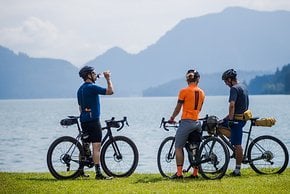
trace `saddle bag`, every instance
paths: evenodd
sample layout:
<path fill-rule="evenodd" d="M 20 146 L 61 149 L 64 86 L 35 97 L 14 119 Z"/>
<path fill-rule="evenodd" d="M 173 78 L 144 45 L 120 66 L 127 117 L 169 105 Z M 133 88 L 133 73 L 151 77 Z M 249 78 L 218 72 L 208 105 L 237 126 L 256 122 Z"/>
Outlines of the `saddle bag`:
<path fill-rule="evenodd" d="M 272 127 L 274 124 L 275 126 L 276 121 L 275 118 L 269 117 L 270 118 L 266 118 L 256 119 L 258 120 L 254 121 L 254 125 L 257 126 Z"/>
<path fill-rule="evenodd" d="M 194 131 L 189 134 L 188 141 L 191 143 L 198 143 L 202 141 L 202 132 L 200 132 L 196 130 Z"/>
<path fill-rule="evenodd" d="M 77 123 L 77 119 L 73 118 L 66 118 L 64 119 L 63 119 L 60 121 L 60 125 L 65 126 L 69 126 L 73 125 Z"/>

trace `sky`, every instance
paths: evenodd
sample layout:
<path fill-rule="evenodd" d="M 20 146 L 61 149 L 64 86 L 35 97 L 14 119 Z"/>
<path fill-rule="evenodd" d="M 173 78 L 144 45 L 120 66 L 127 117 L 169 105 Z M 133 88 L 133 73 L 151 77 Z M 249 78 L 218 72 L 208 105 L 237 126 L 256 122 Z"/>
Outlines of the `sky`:
<path fill-rule="evenodd" d="M 63 59 L 68 61 L 77 66 L 80 66 L 102 54 L 112 47 L 119 47 L 130 53 L 135 54 L 145 49 L 154 43 L 183 19 L 202 16 L 208 14 L 222 12 L 226 7 L 238 6 L 258 10 L 272 11 L 279 10 L 286 10 L 290 11 L 290 0 L 60 0 L 0 0 L 0 45 L 8 48 L 14 51 L 15 53 L 22 52 L 32 57 L 39 57 Z"/>

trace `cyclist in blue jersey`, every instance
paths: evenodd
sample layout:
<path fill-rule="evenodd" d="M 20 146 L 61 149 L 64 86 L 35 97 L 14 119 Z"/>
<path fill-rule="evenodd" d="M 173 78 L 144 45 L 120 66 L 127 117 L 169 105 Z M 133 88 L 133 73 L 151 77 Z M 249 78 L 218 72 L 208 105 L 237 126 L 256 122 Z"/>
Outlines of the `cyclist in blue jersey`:
<path fill-rule="evenodd" d="M 84 133 L 88 135 L 86 139 L 84 139 L 85 142 L 92 143 L 92 150 L 93 152 L 92 157 L 95 167 L 96 175 L 95 179 L 104 179 L 108 178 L 101 173 L 100 164 L 100 152 L 102 136 L 102 131 L 100 121 L 100 99 L 99 95 L 113 95 L 113 85 L 111 79 L 111 75 L 109 71 L 103 72 L 103 74 L 107 82 L 107 88 L 104 88 L 97 85 L 95 83 L 99 76 L 95 71 L 93 67 L 88 66 L 84 66 L 79 72 L 79 77 L 83 78 L 84 82 L 78 90 L 77 95 L 80 113 L 80 118 L 81 126 L 84 132 Z M 84 177 L 86 175 L 83 173 Z"/>
<path fill-rule="evenodd" d="M 230 174 L 233 176 L 241 176 L 240 169 L 241 169 L 241 165 L 243 158 L 242 137 L 243 132 L 242 130 L 246 123 L 246 120 L 236 118 L 240 115 L 243 115 L 245 111 L 247 111 L 249 106 L 249 102 L 248 91 L 245 85 L 238 82 L 237 78 L 237 74 L 235 70 L 233 69 L 228 69 L 223 73 L 222 78 L 226 85 L 230 87 L 229 104 L 229 112 L 225 119 L 224 119 L 226 124 L 231 128 L 231 133 L 230 140 L 235 149 L 236 166 L 234 171 Z"/>

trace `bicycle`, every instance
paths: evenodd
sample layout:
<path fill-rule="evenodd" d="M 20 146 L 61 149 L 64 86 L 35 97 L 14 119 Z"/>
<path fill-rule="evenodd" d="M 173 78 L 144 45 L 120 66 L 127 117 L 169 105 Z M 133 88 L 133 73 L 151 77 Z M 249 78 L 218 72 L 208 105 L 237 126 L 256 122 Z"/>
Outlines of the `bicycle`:
<path fill-rule="evenodd" d="M 200 174 L 206 179 L 221 179 L 225 174 L 228 166 L 229 160 L 229 152 L 226 145 L 218 138 L 213 136 L 202 136 L 202 132 L 199 135 L 200 138 L 195 138 L 198 132 L 195 131 L 190 134 L 188 139 L 184 147 L 188 157 L 189 164 L 188 168 L 184 169 L 183 172 L 188 172 L 192 168 L 197 167 Z M 157 159 L 157 163 L 160 174 L 164 177 L 171 177 L 176 171 L 175 154 L 175 150 L 174 146 L 175 142 L 175 137 L 169 136 L 162 141 L 158 150 Z M 163 127 L 164 130 L 168 131 L 172 128 L 178 128 L 178 123 L 172 123 L 162 118 L 160 128 Z M 198 120 L 203 121 L 202 127 L 202 131 L 206 130 L 207 120 L 207 116 Z"/>
<path fill-rule="evenodd" d="M 245 164 L 249 164 L 252 169 L 257 173 L 262 174 L 273 174 L 277 173 L 279 174 L 283 172 L 287 167 L 289 159 L 289 156 L 287 148 L 279 139 L 273 136 L 268 135 L 264 135 L 254 138 L 251 135 L 253 126 L 257 126 L 255 124 L 259 117 L 255 117 L 250 119 L 250 126 L 248 130 L 243 130 L 243 133 L 247 135 L 245 147 L 243 154 L 243 158 L 242 163 Z M 225 128 L 222 124 L 222 120 L 217 121 L 216 125 L 216 129 L 214 132 L 214 136 L 219 137 L 227 146 L 229 150 L 231 150 L 232 154 L 229 158 L 235 158 L 234 150 L 234 146 L 229 142 L 230 133 L 229 128 Z M 232 124 L 236 124 L 235 122 Z"/>
<path fill-rule="evenodd" d="M 89 144 L 84 141 L 87 135 L 81 129 L 79 120 L 79 116 L 68 116 L 68 118 L 62 120 L 60 125 L 66 126 L 77 125 L 78 134 L 75 138 L 68 136 L 64 136 L 57 139 L 50 145 L 47 155 L 47 163 L 50 173 L 57 179 L 71 179 L 79 177 L 83 173 L 84 167 L 92 168 L 94 165 Z M 139 156 L 137 148 L 133 141 L 127 137 L 123 136 L 113 136 L 112 132 L 112 128 L 116 128 L 117 131 L 121 131 L 125 124 L 129 127 L 126 116 L 121 120 L 116 120 L 113 118 L 105 121 L 106 125 L 102 130 L 107 130 L 106 134 L 102 140 L 101 145 L 100 161 L 104 172 L 109 176 L 118 177 L 126 177 L 131 175 L 135 170 L 138 164 Z"/>

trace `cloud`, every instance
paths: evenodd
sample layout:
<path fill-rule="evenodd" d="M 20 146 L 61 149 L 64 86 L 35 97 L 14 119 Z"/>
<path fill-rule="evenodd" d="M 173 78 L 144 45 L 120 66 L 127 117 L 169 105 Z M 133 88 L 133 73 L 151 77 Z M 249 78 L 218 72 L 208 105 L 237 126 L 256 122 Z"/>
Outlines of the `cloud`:
<path fill-rule="evenodd" d="M 65 59 L 70 61 L 79 51 L 84 56 L 84 50 L 92 49 L 93 45 L 92 43 L 88 43 L 79 36 L 75 31 L 71 30 L 64 31 L 60 31 L 52 22 L 35 17 L 30 17 L 25 20 L 18 26 L 10 27 L 5 27 L 0 29 L 0 44 L 9 48 L 17 52 L 24 52 L 33 57 L 49 57 Z M 82 60 L 85 58 L 78 57 Z"/>
<path fill-rule="evenodd" d="M 232 6 L 240 6 L 253 9 L 264 10 L 275 10 L 279 9 L 290 10 L 290 0 L 284 0 L 204 0 L 137 0 L 81 0 L 59 1 L 55 0 L 45 1 L 30 0 L 22 1 L 13 0 L 5 1 L 0 1 L 0 44 L 16 51 L 26 52 L 29 56 L 40 57 L 48 57 L 65 59 L 77 65 L 81 65 L 101 54 L 111 47 L 118 46 L 126 50 L 127 52 L 136 53 L 155 43 L 158 39 L 183 19 L 191 17 L 196 17 L 207 14 L 221 11 L 227 7 Z"/>
<path fill-rule="evenodd" d="M 30 45 L 35 45 L 33 46 L 39 45 L 36 47 L 45 47 L 50 45 L 51 43 L 56 41 L 58 37 L 58 33 L 59 33 L 57 29 L 53 24 L 48 21 L 43 21 L 40 19 L 35 17 L 31 17 L 26 20 L 19 26 L 12 28 L 4 28 L 0 29 L 0 41 L 9 45 L 23 45 L 21 44 Z"/>

